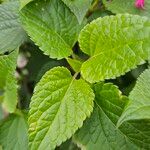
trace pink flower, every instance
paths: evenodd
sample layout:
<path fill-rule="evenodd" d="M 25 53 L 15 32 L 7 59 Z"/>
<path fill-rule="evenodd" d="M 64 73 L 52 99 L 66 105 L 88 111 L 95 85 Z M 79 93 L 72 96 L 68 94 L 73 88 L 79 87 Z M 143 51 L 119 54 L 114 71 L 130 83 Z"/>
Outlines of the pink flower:
<path fill-rule="evenodd" d="M 135 7 L 140 9 L 144 9 L 145 1 L 146 0 L 136 0 L 135 5 Z"/>

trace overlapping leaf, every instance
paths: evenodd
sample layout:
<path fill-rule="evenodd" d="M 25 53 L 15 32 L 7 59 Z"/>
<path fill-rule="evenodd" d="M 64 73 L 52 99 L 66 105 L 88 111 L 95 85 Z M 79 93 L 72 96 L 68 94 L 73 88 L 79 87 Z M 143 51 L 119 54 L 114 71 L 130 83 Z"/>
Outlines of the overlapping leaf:
<path fill-rule="evenodd" d="M 131 120 L 144 119 L 149 119 L 150 121 L 150 69 L 149 69 L 145 71 L 144 72 L 139 78 L 135 87 L 132 92 L 131 92 L 129 97 L 130 99 L 130 100 L 125 109 L 122 115 L 119 120 L 118 125 L 119 125 L 125 121 Z"/>
<path fill-rule="evenodd" d="M 81 73 L 84 79 L 90 82 L 95 82 L 106 79 L 111 79 L 124 74 L 128 71 L 145 62 L 143 61 L 147 59 L 149 54 L 150 49 L 150 45 L 149 41 L 150 37 L 150 22 L 147 18 L 134 15 L 123 14 L 125 15 L 108 16 L 103 18 L 96 19 L 88 25 L 81 31 L 79 39 L 80 46 L 82 51 L 91 56 L 89 60 L 84 63 L 81 68 Z"/>
<path fill-rule="evenodd" d="M 82 23 L 83 19 L 84 18 L 86 13 L 91 5 L 92 1 L 93 0 L 62 0 L 70 9 L 75 15 L 77 18 L 80 24 Z"/>
<path fill-rule="evenodd" d="M 127 97 L 121 95 L 120 91 L 117 88 L 117 87 L 109 83 L 105 84 L 101 83 L 95 85 L 96 102 L 95 106 L 94 111 L 90 118 L 86 120 L 84 125 L 83 126 L 77 133 L 74 138 L 78 145 L 82 147 L 82 149 L 90 150 L 92 149 L 97 150 L 101 149 L 102 150 L 112 149 L 119 150 L 125 150 L 130 149 L 134 150 L 141 149 L 149 149 L 150 147 L 150 137 L 148 129 L 150 124 L 150 121 L 141 120 L 141 121 L 132 122 L 124 124 L 119 128 L 117 130 L 116 126 L 115 126 L 123 110 L 126 101 L 128 101 Z"/>
<path fill-rule="evenodd" d="M 113 0 L 107 1 L 109 0 L 103 0 L 103 2 L 106 8 L 114 13 L 118 14 L 123 13 L 137 14 L 137 15 L 150 17 L 150 1 L 148 0 L 144 0 L 145 2 L 144 9 L 139 9 L 135 7 L 135 4 L 136 0 Z"/>
<path fill-rule="evenodd" d="M 10 53 L 12 54 L 0 56 L 0 90 L 4 92 L 3 95 L 2 99 L 3 103 L 3 105 L 7 111 L 12 112 L 16 109 L 17 99 L 17 85 L 15 77 L 16 60 L 17 58 L 17 51 L 13 51 L 15 52 Z"/>
<path fill-rule="evenodd" d="M 5 150 L 27 150 L 28 148 L 28 139 L 27 132 L 28 130 L 27 123 L 24 117 L 17 115 L 10 115 L 5 121 L 0 123 L 0 145 L 2 145 L 2 149 Z"/>
<path fill-rule="evenodd" d="M 77 80 L 72 77 L 70 73 L 66 68 L 62 67 L 57 67 L 47 72 L 42 78 L 35 88 L 34 94 L 31 101 L 29 119 L 29 135 L 30 149 L 33 150 L 51 150 L 69 138 L 74 134 L 76 130 L 82 126 L 83 122 L 86 118 L 86 117 L 90 115 L 93 108 L 93 103 L 94 95 L 92 91 L 87 83 L 81 79 Z"/>
<path fill-rule="evenodd" d="M 7 51 L 11 51 L 15 49 L 22 44 L 23 41 L 26 40 L 26 35 L 20 24 L 19 17 L 19 5 L 18 1 L 14 0 L 16 1 L 7 2 L 3 4 L 0 5 L 0 54 L 1 54 Z"/>
<path fill-rule="evenodd" d="M 74 15 L 64 3 L 59 0 L 50 0 L 42 1 L 44 0 L 39 0 L 33 2 L 22 9 L 22 18 L 24 26 L 26 30 L 31 37 L 33 41 L 37 44 L 44 53 L 44 54 L 48 55 L 52 58 L 56 58 L 59 59 L 64 58 L 70 55 L 71 55 L 73 46 L 77 40 L 79 32 L 83 25 L 79 25 L 78 21 Z"/>

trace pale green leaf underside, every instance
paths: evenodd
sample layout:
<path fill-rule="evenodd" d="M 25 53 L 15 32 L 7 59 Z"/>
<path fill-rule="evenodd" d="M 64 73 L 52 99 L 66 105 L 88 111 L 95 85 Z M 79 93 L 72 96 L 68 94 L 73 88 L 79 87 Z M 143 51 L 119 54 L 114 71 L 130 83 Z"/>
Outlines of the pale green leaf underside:
<path fill-rule="evenodd" d="M 136 84 L 134 89 L 133 90 L 130 94 L 129 96 L 130 100 L 125 109 L 122 115 L 119 120 L 118 125 L 122 124 L 125 121 L 131 120 L 144 119 L 149 119 L 150 121 L 150 69 L 148 69 L 142 73 L 138 79 L 137 84 Z"/>
<path fill-rule="evenodd" d="M 72 48 L 76 41 L 77 41 L 79 32 L 83 25 L 79 25 L 78 21 L 74 15 L 64 3 L 59 0 L 48 0 L 44 1 L 42 0 L 39 0 L 32 2 L 28 5 L 25 6 L 22 10 L 22 17 L 23 25 L 33 41 L 37 44 L 44 53 L 44 54 L 48 55 L 52 58 L 56 58 L 59 59 L 67 57 L 72 54 Z"/>
<path fill-rule="evenodd" d="M 96 100 L 94 111 L 89 119 L 86 120 L 82 128 L 75 134 L 74 138 L 75 140 L 82 149 L 89 150 L 93 149 L 94 150 L 114 150 L 112 149 L 119 150 L 137 150 L 141 148 L 145 149 L 150 148 L 150 135 L 149 135 L 147 130 L 149 126 L 150 122 L 142 121 L 123 124 L 118 130 L 115 125 L 117 122 L 121 114 L 124 107 L 125 101 L 128 100 L 126 97 L 122 96 L 117 87 L 109 83 L 105 84 L 102 83 L 95 86 Z"/>
<path fill-rule="evenodd" d="M 108 16 L 103 18 L 99 18 L 95 20 L 89 24 L 81 31 L 79 39 L 80 46 L 82 51 L 91 56 L 81 67 L 81 73 L 84 79 L 92 83 L 95 82 L 106 79 L 111 79 L 119 76 L 124 74 L 130 70 L 141 64 L 145 62 L 144 60 L 148 59 L 148 54 L 150 50 L 150 41 L 149 43 L 150 35 L 150 21 L 146 18 L 134 15 L 123 14 L 125 15 Z"/>
<path fill-rule="evenodd" d="M 26 120 L 22 116 L 14 115 L 10 115 L 7 119 L 2 122 L 1 121 L 0 128 L 0 145 L 2 145 L 2 149 L 5 150 L 27 150 L 28 148 L 28 141 L 27 130 L 28 132 L 27 128 L 27 124 Z"/>
<path fill-rule="evenodd" d="M 135 0 L 110 0 L 112 1 L 103 0 L 104 4 L 106 8 L 114 13 L 118 14 L 121 13 L 128 13 L 137 15 L 150 17 L 150 2 L 149 0 L 145 0 L 145 4 L 144 9 L 139 9 L 135 7 Z"/>
<path fill-rule="evenodd" d="M 16 67 L 17 53 L 19 52 L 15 51 L 11 53 L 12 54 L 0 56 L 0 90 L 4 91 L 4 94 L 2 99 L 3 101 L 3 106 L 7 111 L 11 112 L 11 113 L 15 111 L 17 103 L 17 82 L 15 78 L 15 71 Z"/>
<path fill-rule="evenodd" d="M 86 13 L 91 5 L 92 1 L 93 0 L 62 0 L 70 9 L 75 15 L 77 18 L 80 24 L 82 23 L 84 16 L 85 18 Z"/>
<path fill-rule="evenodd" d="M 15 49 L 22 44 L 25 39 L 26 41 L 26 35 L 20 24 L 19 17 L 19 5 L 18 1 L 12 1 L 0 5 L 0 54 L 1 54 L 7 51 L 11 51 Z"/>
<path fill-rule="evenodd" d="M 70 73 L 66 68 L 62 67 L 57 67 L 47 72 L 42 78 L 35 88 L 34 94 L 31 101 L 29 117 L 29 145 L 31 150 L 50 150 L 55 149 L 55 147 L 59 145 L 64 141 L 65 141 L 73 135 L 77 129 L 81 127 L 86 117 L 90 115 L 93 109 L 93 103 L 94 95 L 91 89 L 87 83 L 81 79 L 77 80 L 72 77 Z"/>

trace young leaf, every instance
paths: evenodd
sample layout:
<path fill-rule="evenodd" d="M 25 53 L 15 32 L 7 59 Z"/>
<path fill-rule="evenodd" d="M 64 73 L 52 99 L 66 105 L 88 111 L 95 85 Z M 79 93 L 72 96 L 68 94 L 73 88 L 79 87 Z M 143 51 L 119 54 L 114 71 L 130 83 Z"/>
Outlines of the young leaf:
<path fill-rule="evenodd" d="M 135 87 L 132 92 L 131 92 L 129 97 L 130 99 L 130 100 L 125 109 L 123 113 L 118 122 L 118 126 L 122 124 L 125 121 L 131 120 L 144 119 L 150 119 L 150 69 L 147 69 L 138 79 L 137 83 Z"/>
<path fill-rule="evenodd" d="M 86 13 L 91 5 L 92 1 L 93 0 L 71 0 L 73 1 L 69 0 L 62 0 L 70 9 L 75 15 L 77 18 L 79 23 L 81 24 L 83 20 L 84 16 L 85 18 Z"/>
<path fill-rule="evenodd" d="M 20 24 L 19 17 L 19 5 L 18 1 L 14 0 L 16 1 L 7 2 L 3 4 L 0 5 L 0 54 L 1 54 L 7 51 L 11 51 L 15 49 L 22 44 L 25 39 L 26 41 L 26 34 L 22 28 Z"/>
<path fill-rule="evenodd" d="M 145 0 L 145 2 L 144 9 L 139 9 L 135 7 L 135 1 L 137 0 L 129 0 L 131 1 L 123 0 L 113 0 L 109 1 L 107 0 L 103 0 L 103 2 L 106 8 L 112 12 L 117 14 L 124 13 L 137 14 L 137 15 L 150 17 L 150 2 L 149 0 Z"/>
<path fill-rule="evenodd" d="M 64 58 L 72 54 L 72 48 L 77 40 L 78 36 L 79 33 L 83 25 L 79 25 L 79 24 L 76 18 L 66 5 L 61 2 L 61 0 L 50 0 L 42 1 L 44 0 L 39 0 L 34 2 L 33 2 L 29 5 L 25 6 L 22 10 L 22 20 L 25 28 L 28 33 L 31 37 L 31 38 L 40 48 L 44 53 L 44 54 L 48 55 L 52 58 L 56 58 L 59 59 Z"/>
<path fill-rule="evenodd" d="M 136 66 L 144 63 L 144 60 L 148 59 L 148 53 L 150 50 L 150 45 L 149 41 L 150 37 L 150 21 L 146 17 L 142 17 L 134 15 L 125 14 L 123 15 L 109 16 L 102 18 L 97 19 L 88 25 L 81 31 L 79 39 L 80 46 L 82 51 L 91 56 L 90 59 L 83 63 L 81 69 L 81 73 L 84 79 L 92 83 L 97 82 L 101 80 L 114 78 L 124 74 L 128 71 L 136 67 Z"/>
<path fill-rule="evenodd" d="M 132 122 L 124 124 L 119 128 L 117 129 L 115 125 L 117 122 L 123 110 L 126 101 L 128 100 L 127 97 L 121 95 L 120 91 L 117 88 L 117 87 L 109 83 L 105 84 L 101 83 L 95 85 L 96 102 L 95 106 L 94 111 L 89 119 L 86 120 L 85 123 L 81 129 L 75 134 L 74 138 L 78 145 L 84 149 L 89 150 L 93 149 L 95 150 L 99 150 L 99 148 L 102 150 L 112 149 L 119 150 L 125 150 L 129 149 L 136 150 L 141 148 L 146 149 L 150 146 L 150 138 L 149 134 L 145 129 L 150 126 L 149 125 L 150 122 L 140 121 L 140 123 L 138 122 Z"/>
<path fill-rule="evenodd" d="M 27 127 L 27 123 L 24 117 L 23 116 L 15 115 L 10 115 L 6 120 L 0 123 L 0 145 L 2 145 L 2 149 L 5 150 L 27 150 L 28 148 L 28 144 Z"/>
<path fill-rule="evenodd" d="M 82 62 L 79 60 L 75 59 L 67 58 L 67 61 L 71 67 L 72 67 L 75 72 L 80 72 L 81 66 L 82 66 Z"/>
<path fill-rule="evenodd" d="M 17 58 L 17 51 L 13 51 L 15 52 L 10 53 L 12 54 L 0 56 L 0 90 L 4 90 L 4 94 L 2 98 L 3 102 L 3 105 L 5 109 L 11 113 L 15 111 L 17 102 L 17 85 L 15 77 L 16 62 Z"/>
<path fill-rule="evenodd" d="M 70 73 L 66 68 L 62 67 L 58 67 L 52 69 L 45 74 L 35 88 L 34 94 L 31 101 L 30 107 L 29 120 L 28 119 L 29 125 L 29 146 L 31 150 L 36 149 L 42 150 L 47 149 L 53 149 L 69 138 L 74 134 L 76 130 L 82 126 L 83 122 L 91 113 L 93 109 L 93 103 L 94 95 L 92 90 L 89 86 L 85 81 L 81 79 L 77 80 L 72 77 Z"/>
<path fill-rule="evenodd" d="M 32 1 L 34 0 L 20 0 L 20 9 L 21 9 L 25 6 Z"/>

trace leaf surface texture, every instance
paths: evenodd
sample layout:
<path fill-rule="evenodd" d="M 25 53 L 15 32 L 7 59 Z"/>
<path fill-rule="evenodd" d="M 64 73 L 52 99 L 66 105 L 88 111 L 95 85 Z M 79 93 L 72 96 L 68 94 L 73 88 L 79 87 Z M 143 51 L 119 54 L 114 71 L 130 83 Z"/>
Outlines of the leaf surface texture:
<path fill-rule="evenodd" d="M 49 150 L 53 149 L 64 141 L 65 141 L 69 138 L 74 134 L 76 130 L 82 126 L 83 122 L 91 113 L 93 109 L 93 103 L 94 95 L 92 90 L 86 82 L 81 79 L 77 80 L 72 77 L 70 73 L 66 68 L 62 67 L 57 67 L 47 72 L 42 78 L 35 88 L 34 94 L 31 101 L 29 117 L 29 135 L 30 149 L 33 150 Z"/>

